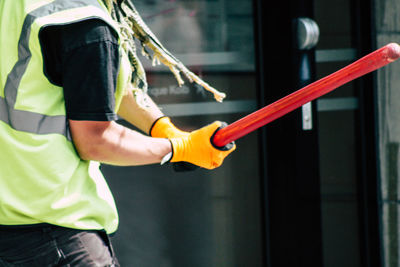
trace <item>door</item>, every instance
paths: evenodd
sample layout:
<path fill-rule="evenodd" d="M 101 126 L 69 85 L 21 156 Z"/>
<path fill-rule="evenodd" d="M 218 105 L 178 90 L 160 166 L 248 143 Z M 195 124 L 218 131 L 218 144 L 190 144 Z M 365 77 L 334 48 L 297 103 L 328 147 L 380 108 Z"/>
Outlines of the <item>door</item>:
<path fill-rule="evenodd" d="M 263 266 L 263 247 L 259 152 L 258 133 L 253 133 L 237 141 L 237 150 L 216 170 L 211 171 L 200 169 L 190 172 L 176 172 L 169 166 L 120 167 L 102 166 L 114 194 L 120 214 L 120 228 L 113 238 L 117 255 L 123 266 L 152 267 L 156 266 L 195 267 L 213 266 L 217 267 L 252 266 Z M 252 0 L 143 0 L 133 2 L 148 25 L 165 46 L 170 51 L 189 68 L 212 86 L 226 93 L 227 97 L 223 103 L 217 103 L 209 92 L 187 81 L 182 87 L 178 87 L 176 80 L 167 68 L 162 66 L 153 67 L 147 59 L 142 59 L 148 75 L 149 94 L 180 129 L 191 131 L 217 120 L 229 123 L 257 109 L 257 81 L 255 61 L 253 10 Z"/>
<path fill-rule="evenodd" d="M 267 255 L 267 266 L 379 266 L 379 255 L 376 176 L 376 158 L 374 134 L 374 84 L 372 75 L 368 75 L 363 78 L 345 85 L 311 103 L 312 109 L 312 129 L 303 129 L 304 111 L 298 109 L 267 126 L 262 135 L 265 150 L 264 165 L 265 196 Z M 270 2 L 258 1 L 258 13 L 260 33 L 259 48 L 261 56 L 260 68 L 262 87 L 261 101 L 268 104 L 302 87 L 301 79 L 304 67 L 299 60 L 307 53 L 297 48 L 296 21 L 299 17 L 308 17 L 314 19 L 319 26 L 320 36 L 317 46 L 309 52 L 309 72 L 314 80 L 324 77 L 343 67 L 372 50 L 371 33 L 371 3 L 358 1 L 322 1 L 288 1 Z"/>

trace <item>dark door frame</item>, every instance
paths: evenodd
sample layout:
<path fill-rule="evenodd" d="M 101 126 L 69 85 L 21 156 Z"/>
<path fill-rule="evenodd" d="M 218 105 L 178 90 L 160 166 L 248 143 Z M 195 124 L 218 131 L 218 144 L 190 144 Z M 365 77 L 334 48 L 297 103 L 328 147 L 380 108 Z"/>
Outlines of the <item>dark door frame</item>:
<path fill-rule="evenodd" d="M 262 147 L 261 157 L 261 182 L 263 210 L 265 266 L 289 266 L 293 267 L 312 266 L 322 266 L 322 243 L 319 172 L 319 160 L 316 106 L 313 102 L 313 130 L 303 131 L 302 126 L 302 116 L 300 108 L 269 124 L 260 131 L 260 143 Z M 273 1 L 255 0 L 255 19 L 257 42 L 257 65 L 259 85 L 259 107 L 264 106 L 298 89 L 311 81 L 315 73 L 313 51 L 301 51 L 296 48 L 295 43 L 293 21 L 299 17 L 313 17 L 313 0 L 289 1 Z M 311 74 L 310 80 L 305 81 L 300 79 L 300 60 L 305 53 L 310 59 L 309 70 Z"/>
<path fill-rule="evenodd" d="M 358 182 L 357 180 L 360 225 L 361 265 L 368 267 L 377 267 L 381 266 L 381 253 L 379 223 L 378 192 L 378 175 L 377 166 L 378 162 L 377 151 L 377 120 L 376 111 L 377 107 L 376 94 L 376 72 L 365 76 L 356 81 L 357 90 L 359 103 L 357 133 L 359 137 L 357 146 L 358 160 Z M 352 0 L 352 6 L 353 32 L 352 37 L 353 45 L 357 50 L 359 58 L 369 53 L 377 48 L 373 40 L 375 33 L 373 6 L 372 0 Z"/>
<path fill-rule="evenodd" d="M 264 252 L 263 266 L 322 266 L 322 242 L 319 188 L 319 168 L 312 169 L 312 165 L 307 159 L 318 162 L 317 123 L 314 115 L 314 131 L 305 134 L 300 130 L 301 112 L 297 110 L 259 130 L 261 150 L 260 156 L 261 176 L 260 183 L 263 220 Z M 312 17 L 313 0 L 291 1 L 274 1 L 254 0 L 254 8 L 258 85 L 259 90 L 258 105 L 262 107 L 293 91 L 299 85 L 297 53 L 294 47 L 292 20 L 300 16 Z M 361 266 L 372 267 L 381 266 L 381 256 L 379 222 L 377 167 L 376 112 L 376 83 L 375 74 L 369 74 L 356 81 L 359 103 L 357 131 L 358 178 L 357 193 L 359 206 L 360 252 Z M 375 49 L 372 0 L 352 0 L 353 47 L 358 50 L 358 58 Z M 313 263 L 303 259 L 312 253 Z M 295 221 L 298 215 L 302 215 L 301 222 Z M 314 114 L 317 115 L 314 104 Z"/>

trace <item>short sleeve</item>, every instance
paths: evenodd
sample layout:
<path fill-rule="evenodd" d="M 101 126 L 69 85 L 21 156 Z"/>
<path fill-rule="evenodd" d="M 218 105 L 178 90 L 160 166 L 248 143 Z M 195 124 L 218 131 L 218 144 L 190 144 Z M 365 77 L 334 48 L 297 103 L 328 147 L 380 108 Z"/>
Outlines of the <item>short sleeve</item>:
<path fill-rule="evenodd" d="M 40 37 L 44 62 L 44 72 L 50 82 L 63 87 L 67 117 L 68 119 L 77 120 L 106 121 L 116 120 L 117 116 L 114 111 L 115 107 L 115 95 L 116 85 L 119 67 L 119 49 L 117 36 L 113 29 L 104 22 L 97 19 L 92 19 L 86 21 L 60 26 L 49 26 L 43 30 Z"/>

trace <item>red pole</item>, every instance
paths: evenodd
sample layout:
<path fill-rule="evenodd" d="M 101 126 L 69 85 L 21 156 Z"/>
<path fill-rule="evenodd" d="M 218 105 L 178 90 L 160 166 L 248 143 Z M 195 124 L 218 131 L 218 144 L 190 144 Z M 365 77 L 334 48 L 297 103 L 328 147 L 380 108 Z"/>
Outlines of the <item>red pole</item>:
<path fill-rule="evenodd" d="M 214 136 L 212 141 L 215 146 L 222 147 L 231 142 L 236 140 L 284 115 L 305 104 L 321 96 L 326 94 L 348 82 L 380 68 L 396 60 L 400 57 L 400 46 L 395 43 L 391 43 L 369 54 L 349 65 L 341 69 L 286 96 L 269 105 L 250 114 L 234 122 L 226 127 L 219 130 Z"/>

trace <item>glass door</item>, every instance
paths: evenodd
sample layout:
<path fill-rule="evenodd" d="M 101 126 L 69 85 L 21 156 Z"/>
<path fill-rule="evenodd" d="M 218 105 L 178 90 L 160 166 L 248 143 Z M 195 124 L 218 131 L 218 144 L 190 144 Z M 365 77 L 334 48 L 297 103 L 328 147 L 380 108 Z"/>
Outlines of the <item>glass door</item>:
<path fill-rule="evenodd" d="M 117 254 L 123 266 L 153 267 L 158 266 L 173 267 L 200 266 L 230 267 L 237 266 L 263 266 L 262 240 L 259 151 L 257 133 L 253 133 L 237 141 L 237 149 L 218 170 L 210 171 L 200 169 L 190 172 L 174 172 L 170 166 L 118 167 L 102 166 L 114 194 L 120 214 L 120 227 L 113 239 Z M 216 102 L 210 93 L 187 81 L 181 88 L 165 66 L 153 67 L 147 59 L 142 59 L 148 75 L 149 94 L 178 127 L 187 130 L 197 129 L 216 120 L 230 123 L 257 109 L 257 95 L 253 21 L 253 2 L 249 0 L 142 0 L 133 2 L 146 23 L 168 50 L 205 81 L 217 89 L 226 93 L 227 97 L 223 103 Z"/>
<path fill-rule="evenodd" d="M 311 127 L 307 129 L 303 128 L 304 115 L 300 108 L 266 126 L 264 137 L 266 155 L 264 173 L 266 191 L 267 266 L 379 266 L 379 245 L 377 221 L 376 159 L 374 135 L 374 101 L 373 82 L 370 75 L 343 86 L 311 103 Z M 349 64 L 371 50 L 371 29 L 370 20 L 371 4 L 357 0 L 321 1 L 306 0 L 290 1 L 267 1 L 257 0 L 260 22 L 257 27 L 263 29 L 260 39 L 262 99 L 265 105 L 277 100 L 304 86 L 298 83 L 299 77 L 305 73 L 310 74 L 316 80 L 326 76 Z M 309 52 L 300 51 L 296 45 L 295 22 L 302 17 L 313 18 L 319 26 L 320 38 L 317 46 Z M 301 53 L 309 53 L 310 58 L 308 71 L 302 72 L 303 67 L 298 60 Z"/>
<path fill-rule="evenodd" d="M 351 267 L 362 266 L 379 266 L 379 258 L 377 198 L 376 165 L 374 111 L 374 84 L 372 78 L 372 73 L 345 85 L 318 100 L 321 188 L 322 231 L 324 267 L 347 266 Z M 315 1 L 315 18 L 320 26 L 321 36 L 316 53 L 317 73 L 319 79 L 347 65 L 368 53 L 372 52 L 371 32 L 371 3 L 367 1 L 323 1 Z"/>

